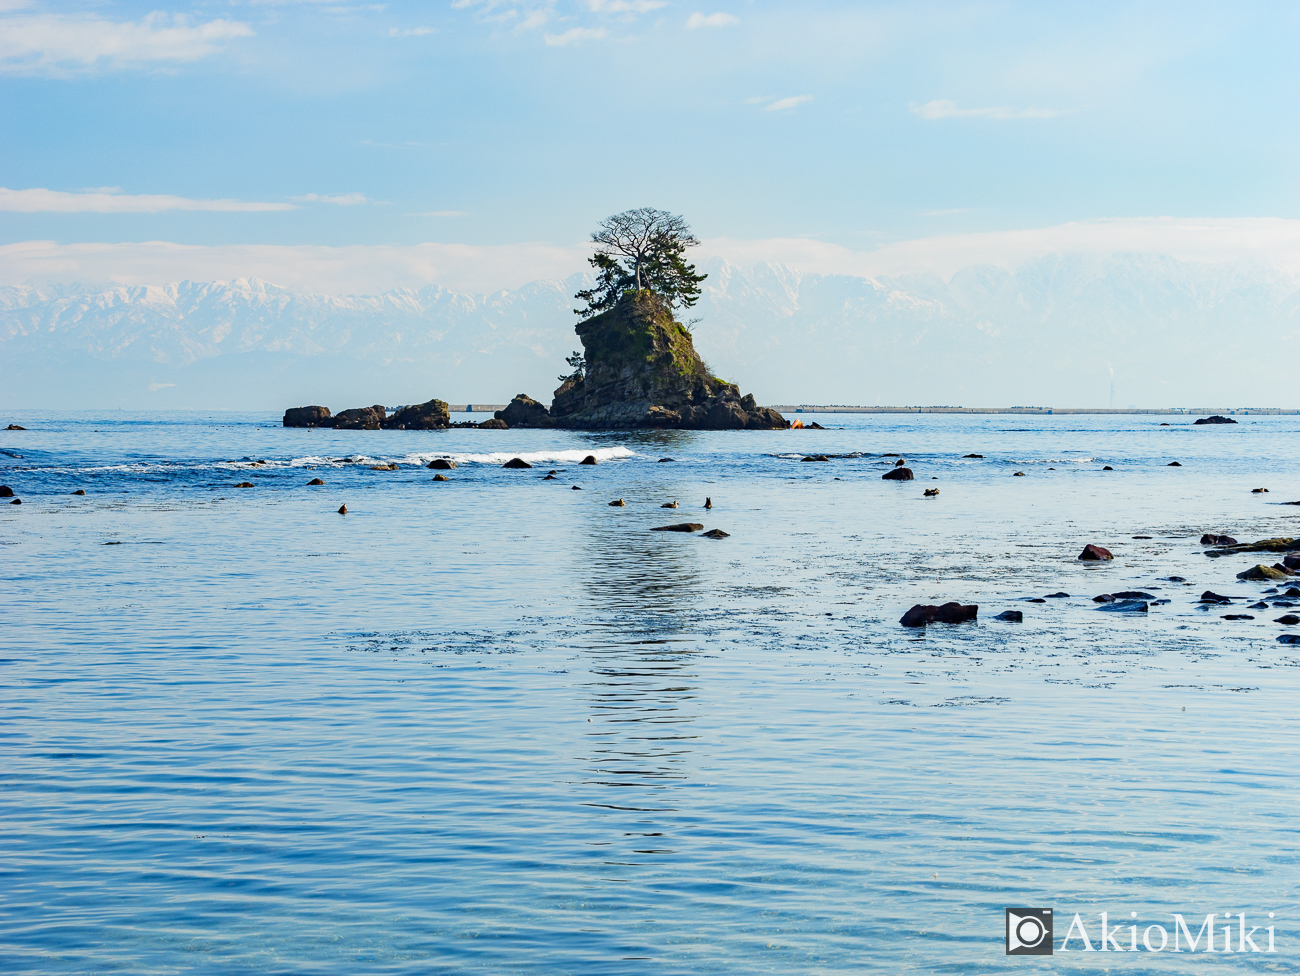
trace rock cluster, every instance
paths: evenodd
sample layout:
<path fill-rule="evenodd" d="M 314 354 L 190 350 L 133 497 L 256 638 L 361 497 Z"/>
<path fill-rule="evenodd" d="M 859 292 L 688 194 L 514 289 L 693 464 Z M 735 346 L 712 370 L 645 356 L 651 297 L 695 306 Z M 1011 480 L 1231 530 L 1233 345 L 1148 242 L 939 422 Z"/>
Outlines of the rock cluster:
<path fill-rule="evenodd" d="M 450 418 L 448 404 L 438 399 L 432 399 L 424 403 L 406 406 L 399 409 L 390 417 L 383 405 L 349 409 L 332 416 L 328 408 L 318 405 L 290 408 L 285 411 L 282 423 L 283 427 L 348 429 L 357 430 L 399 429 L 419 430 L 442 429 L 449 425 Z"/>
<path fill-rule="evenodd" d="M 526 394 L 521 393 L 516 395 L 504 409 L 495 412 L 494 419 L 502 421 L 511 428 L 548 428 L 556 426 L 547 407 Z"/>
<path fill-rule="evenodd" d="M 1200 418 L 1194 421 L 1194 425 L 1208 425 L 1231 424 L 1236 424 L 1237 421 L 1221 415 L 1213 415 L 1206 418 Z"/>
<path fill-rule="evenodd" d="M 650 290 L 627 291 L 615 307 L 577 324 L 576 330 L 584 347 L 585 371 L 568 379 L 555 392 L 549 417 L 557 426 L 574 429 L 684 428 L 693 429 L 787 429 L 790 423 L 776 411 L 759 406 L 752 395 L 741 396 L 739 388 L 712 375 L 694 348 L 690 333 L 672 317 L 670 308 Z"/>
<path fill-rule="evenodd" d="M 915 605 L 906 612 L 900 620 L 900 624 L 905 627 L 921 627 L 931 623 L 960 623 L 977 619 L 978 605 L 962 605 L 956 602 L 949 602 L 942 605 Z"/>

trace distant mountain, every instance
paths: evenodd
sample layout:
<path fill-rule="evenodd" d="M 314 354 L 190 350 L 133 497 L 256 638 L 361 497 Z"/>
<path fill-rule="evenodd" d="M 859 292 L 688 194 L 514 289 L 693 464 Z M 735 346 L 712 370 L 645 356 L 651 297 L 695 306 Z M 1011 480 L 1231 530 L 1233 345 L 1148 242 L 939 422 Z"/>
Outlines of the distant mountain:
<path fill-rule="evenodd" d="M 1011 270 L 968 266 L 947 281 L 928 275 L 876 279 L 799 273 L 780 266 L 741 268 L 713 261 L 701 303 L 691 311 L 697 347 L 719 374 L 754 391 L 762 402 L 1107 406 L 1113 374 L 1117 405 L 1300 405 L 1290 383 L 1300 334 L 1300 282 L 1266 264 L 1202 265 L 1146 255 L 1091 257 L 1052 255 Z M 378 402 L 393 404 L 438 397 L 454 402 L 502 402 L 521 391 L 548 402 L 567 354 L 578 347 L 571 296 L 586 280 L 579 276 L 486 295 L 464 295 L 433 286 L 369 296 L 328 296 L 293 292 L 256 279 L 100 289 L 76 286 L 0 288 L 0 403 L 8 406 L 275 409 L 312 401 L 338 408 Z"/>

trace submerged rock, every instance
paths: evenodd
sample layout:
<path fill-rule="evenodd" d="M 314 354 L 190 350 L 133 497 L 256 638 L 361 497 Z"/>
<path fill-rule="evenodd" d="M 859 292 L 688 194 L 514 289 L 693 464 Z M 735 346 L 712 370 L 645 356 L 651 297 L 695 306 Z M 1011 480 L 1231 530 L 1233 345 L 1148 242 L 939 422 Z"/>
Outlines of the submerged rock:
<path fill-rule="evenodd" d="M 985 457 L 981 454 L 969 453 L 971 454 L 964 455 L 963 458 L 968 459 L 982 459 Z M 1019 613 L 1018 611 L 1007 611 L 1012 612 Z"/>
<path fill-rule="evenodd" d="M 828 462 L 830 459 L 825 455 L 820 454 L 816 455 L 810 455 L 802 457 L 800 461 L 807 462 Z"/>
<path fill-rule="evenodd" d="M 1127 613 L 1144 613 L 1148 612 L 1148 603 L 1140 600 L 1118 600 L 1113 602 L 1102 604 L 1096 608 L 1100 611 Z"/>
<path fill-rule="evenodd" d="M 695 532 L 703 529 L 703 523 L 679 523 L 652 528 L 651 531 L 690 532 Z"/>
<path fill-rule="evenodd" d="M 1213 415 L 1209 417 L 1197 419 L 1193 425 L 1207 425 L 1230 424 L 1236 424 L 1237 421 L 1221 415 Z"/>
<path fill-rule="evenodd" d="M 1208 590 L 1203 592 L 1198 602 L 1209 604 L 1224 604 L 1231 603 L 1234 598 Z"/>
<path fill-rule="evenodd" d="M 86 495 L 86 491 L 83 489 L 78 489 L 71 492 L 72 495 L 77 496 L 82 496 Z"/>
<path fill-rule="evenodd" d="M 882 476 L 882 480 L 888 480 L 909 481 L 914 479 L 914 475 L 911 469 L 907 467 L 895 467 L 886 472 Z"/>
<path fill-rule="evenodd" d="M 1016 610 L 1008 610 L 996 615 L 991 619 L 1011 622 L 1023 622 L 1023 612 Z"/>
<path fill-rule="evenodd" d="M 323 486 L 325 483 L 321 478 L 317 477 L 308 482 L 308 486 Z"/>
<path fill-rule="evenodd" d="M 427 430 L 447 428 L 450 422 L 449 409 L 447 402 L 435 398 L 420 404 L 405 406 L 383 421 L 383 426 L 388 429 Z"/>
<path fill-rule="evenodd" d="M 588 455 L 579 462 L 582 465 L 597 465 L 599 460 L 593 455 Z"/>
<path fill-rule="evenodd" d="M 1289 626 L 1300 624 L 1300 617 L 1293 614 L 1286 614 L 1281 617 L 1277 618 L 1274 622 Z"/>
<path fill-rule="evenodd" d="M 728 538 L 730 534 L 720 529 L 712 529 L 702 534 L 701 538 L 718 539 Z"/>
<path fill-rule="evenodd" d="M 254 483 L 245 481 L 238 483 L 233 487 L 240 488 L 250 488 L 254 487 Z"/>
<path fill-rule="evenodd" d="M 14 497 L 14 491 L 9 485 L 0 485 L 0 498 L 10 498 Z"/>
<path fill-rule="evenodd" d="M 21 505 L 22 503 L 21 499 L 16 497 L 11 500 L 10 505 Z"/>
<path fill-rule="evenodd" d="M 352 429 L 377 430 L 382 428 L 386 419 L 386 411 L 384 406 L 376 404 L 370 407 L 356 408 L 342 411 L 334 417 L 334 429 Z"/>
<path fill-rule="evenodd" d="M 503 420 L 494 417 L 484 421 L 475 425 L 476 429 L 503 430 L 509 429 L 509 425 Z"/>
<path fill-rule="evenodd" d="M 1296 644 L 1300 644 L 1300 635 L 1290 634 L 1279 635 L 1276 639 L 1279 643 L 1292 645 Z"/>
<path fill-rule="evenodd" d="M 1246 614 L 1229 614 L 1222 616 L 1222 619 L 1229 620 L 1253 620 L 1256 618 L 1252 615 Z"/>
<path fill-rule="evenodd" d="M 457 462 L 447 459 L 437 458 L 430 461 L 426 467 L 430 469 L 439 470 L 448 470 L 457 468 Z"/>
<path fill-rule="evenodd" d="M 510 469 L 528 469 L 533 467 L 531 464 L 516 456 L 504 463 L 502 467 Z M 550 474 L 548 477 L 552 477 Z"/>
<path fill-rule="evenodd" d="M 1104 561 L 1113 559 L 1113 554 L 1106 548 L 1092 544 L 1087 544 L 1076 559 L 1087 561 Z"/>
<path fill-rule="evenodd" d="M 1182 466 L 1180 462 L 1176 461 L 1172 461 L 1166 466 Z"/>
<path fill-rule="evenodd" d="M 668 306 L 650 290 L 628 290 L 614 307 L 578 324 L 576 330 L 584 346 L 585 372 L 569 378 L 556 390 L 549 414 L 559 427 L 578 429 L 684 428 L 701 429 L 786 429 L 790 423 L 775 411 L 758 405 L 752 395 L 742 396 L 736 386 L 713 376 L 694 348 L 690 333 L 674 319 Z"/>
<path fill-rule="evenodd" d="M 978 605 L 962 605 L 956 602 L 949 602 L 942 605 L 915 605 L 906 612 L 900 620 L 900 624 L 905 627 L 916 627 L 925 626 L 930 623 L 961 623 L 977 619 Z"/>
<path fill-rule="evenodd" d="M 545 428 L 554 427 L 555 423 L 546 406 L 525 394 L 521 393 L 516 395 L 506 407 L 495 412 L 494 418 L 503 421 L 512 428 Z"/>
<path fill-rule="evenodd" d="M 334 421 L 328 408 L 317 405 L 313 405 L 286 409 L 282 423 L 283 427 L 308 428 L 322 427 L 326 428 L 334 426 Z"/>

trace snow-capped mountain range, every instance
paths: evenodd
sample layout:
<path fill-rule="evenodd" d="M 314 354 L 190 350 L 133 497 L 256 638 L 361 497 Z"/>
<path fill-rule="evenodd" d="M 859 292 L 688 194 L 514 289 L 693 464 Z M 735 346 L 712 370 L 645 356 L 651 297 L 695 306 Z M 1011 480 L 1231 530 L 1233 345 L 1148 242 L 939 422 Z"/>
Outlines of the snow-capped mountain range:
<path fill-rule="evenodd" d="M 1147 255 L 1048 255 L 1013 270 L 972 265 L 946 280 L 930 275 L 870 278 L 802 273 L 768 264 L 746 268 L 710 261 L 703 300 L 689 312 L 697 346 L 716 371 L 768 403 L 1108 406 L 1116 406 L 1225 405 L 1298 406 L 1289 381 L 1300 335 L 1300 281 L 1266 263 L 1200 264 Z M 0 402 L 7 406 L 274 409 L 316 401 L 336 409 L 377 402 L 393 404 L 438 397 L 453 402 L 504 402 L 520 391 L 548 402 L 567 354 L 578 347 L 571 296 L 586 280 L 578 276 L 485 295 L 460 294 L 435 286 L 367 296 L 331 296 L 291 291 L 254 278 L 125 288 L 76 285 L 0 287 Z"/>

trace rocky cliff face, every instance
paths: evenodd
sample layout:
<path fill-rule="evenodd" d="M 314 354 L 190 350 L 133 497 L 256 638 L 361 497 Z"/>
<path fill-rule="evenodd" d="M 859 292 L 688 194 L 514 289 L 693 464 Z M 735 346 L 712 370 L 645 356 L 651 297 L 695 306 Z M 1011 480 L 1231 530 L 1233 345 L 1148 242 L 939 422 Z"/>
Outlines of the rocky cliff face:
<path fill-rule="evenodd" d="M 618 429 L 648 427 L 671 427 L 705 429 L 784 429 L 790 425 L 778 412 L 757 405 L 752 395 L 741 396 L 738 388 L 713 376 L 695 350 L 689 332 L 672 318 L 671 312 L 650 290 L 627 292 L 615 307 L 578 324 L 576 330 L 584 346 L 585 372 L 580 378 L 567 380 L 555 393 L 550 413 L 557 426 L 586 429 Z"/>

